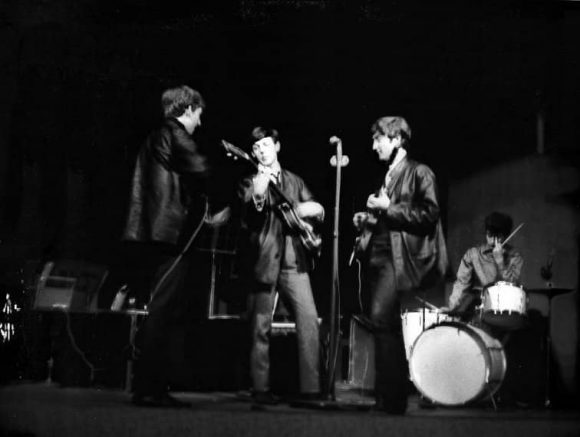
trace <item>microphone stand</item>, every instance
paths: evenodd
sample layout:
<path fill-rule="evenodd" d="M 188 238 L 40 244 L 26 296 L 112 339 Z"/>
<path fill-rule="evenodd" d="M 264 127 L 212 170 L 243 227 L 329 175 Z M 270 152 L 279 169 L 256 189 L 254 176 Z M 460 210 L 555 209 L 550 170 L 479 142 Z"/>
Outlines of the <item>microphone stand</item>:
<path fill-rule="evenodd" d="M 339 300 L 340 296 L 339 267 L 339 229 L 340 207 L 341 173 L 342 167 L 348 166 L 349 161 L 348 157 L 342 155 L 342 142 L 338 137 L 334 136 L 330 138 L 330 145 L 336 145 L 336 153 L 331 159 L 331 165 L 336 168 L 335 196 L 334 209 L 333 240 L 333 250 L 331 286 L 330 322 L 328 365 L 327 374 L 327 383 L 324 388 L 326 397 L 331 400 L 335 400 L 335 387 L 336 365 L 340 335 L 340 309 Z"/>
<path fill-rule="evenodd" d="M 322 398 L 319 400 L 307 400 L 290 403 L 290 406 L 296 407 L 337 410 L 342 409 L 366 410 L 371 406 L 358 402 L 350 403 L 340 402 L 336 402 L 335 387 L 336 365 L 340 335 L 339 272 L 339 224 L 341 173 L 342 168 L 348 165 L 350 159 L 346 156 L 342 155 L 342 142 L 338 137 L 334 136 L 330 138 L 330 144 L 336 146 L 336 154 L 332 156 L 330 161 L 332 166 L 336 168 L 336 181 L 334 215 L 333 240 L 333 258 L 332 271 L 331 294 L 330 321 L 328 364 L 325 383 L 322 388 Z"/>

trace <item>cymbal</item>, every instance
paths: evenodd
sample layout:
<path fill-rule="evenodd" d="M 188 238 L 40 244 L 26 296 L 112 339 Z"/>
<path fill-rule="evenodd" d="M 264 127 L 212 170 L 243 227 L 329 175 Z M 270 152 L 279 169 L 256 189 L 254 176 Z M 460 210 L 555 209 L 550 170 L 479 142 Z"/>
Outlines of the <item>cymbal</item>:
<path fill-rule="evenodd" d="M 531 293 L 535 293 L 552 295 L 553 296 L 570 292 L 574 291 L 572 290 L 574 289 L 564 288 L 532 288 L 528 289 L 525 289 L 526 292 Z"/>

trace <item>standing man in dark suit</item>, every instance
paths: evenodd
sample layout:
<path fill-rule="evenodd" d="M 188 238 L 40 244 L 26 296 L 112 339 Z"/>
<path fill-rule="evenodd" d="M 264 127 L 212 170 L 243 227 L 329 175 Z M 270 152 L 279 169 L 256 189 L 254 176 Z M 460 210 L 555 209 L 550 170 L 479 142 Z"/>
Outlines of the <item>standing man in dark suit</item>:
<path fill-rule="evenodd" d="M 447 253 L 442 231 L 435 176 L 428 167 L 408 158 L 407 151 L 411 137 L 411 130 L 405 118 L 397 117 L 381 117 L 371 127 L 374 150 L 380 160 L 386 163 L 386 172 L 383 184 L 376 193 L 369 195 L 366 206 L 369 211 L 355 213 L 353 220 L 356 229 L 372 233 L 367 247 L 358 250 L 364 260 L 366 289 L 370 298 L 370 315 L 375 341 L 375 386 L 376 408 L 391 414 L 404 414 L 407 406 L 408 368 L 403 339 L 400 313 L 401 297 L 405 294 L 416 292 L 432 285 L 443 276 L 447 268 Z"/>
<path fill-rule="evenodd" d="M 164 120 L 162 126 L 148 136 L 137 157 L 131 188 L 128 214 L 123 239 L 136 247 L 143 262 L 143 274 L 152 271 L 152 279 L 149 285 L 150 299 L 147 305 L 148 314 L 140 328 L 137 337 L 139 354 L 135 370 L 132 402 L 137 405 L 172 407 L 182 407 L 190 404 L 171 396 L 168 392 L 169 342 L 172 330 L 178 322 L 182 321 L 186 297 L 184 285 L 188 264 L 182 253 L 189 232 L 185 232 L 188 215 L 195 210 L 203 211 L 205 203 L 202 196 L 193 196 L 192 191 L 202 191 L 209 171 L 206 158 L 199 153 L 198 148 L 191 135 L 201 123 L 201 117 L 205 104 L 201 94 L 186 85 L 165 90 L 161 98 Z M 226 219 L 227 212 L 222 212 L 207 221 L 214 225 Z M 204 215 L 198 214 L 201 220 Z"/>
<path fill-rule="evenodd" d="M 319 368 L 319 335 L 318 316 L 313 296 L 309 275 L 312 265 L 312 254 L 307 251 L 299 237 L 285 223 L 276 207 L 280 200 L 271 189 L 270 184 L 276 184 L 292 204 L 299 218 L 322 222 L 325 212 L 322 205 L 314 201 L 313 196 L 300 177 L 280 166 L 278 155 L 280 145 L 277 130 L 257 127 L 252 131 L 252 154 L 258 161 L 259 172 L 242 180 L 239 191 L 243 212 L 243 223 L 249 234 L 249 261 L 253 286 L 248 299 L 248 311 L 251 319 L 252 341 L 250 360 L 250 367 L 255 403 L 270 404 L 278 402 L 270 391 L 269 378 L 269 342 L 275 293 L 279 292 L 281 299 L 295 316 L 298 348 L 300 391 L 303 399 L 316 399 L 320 393 Z"/>

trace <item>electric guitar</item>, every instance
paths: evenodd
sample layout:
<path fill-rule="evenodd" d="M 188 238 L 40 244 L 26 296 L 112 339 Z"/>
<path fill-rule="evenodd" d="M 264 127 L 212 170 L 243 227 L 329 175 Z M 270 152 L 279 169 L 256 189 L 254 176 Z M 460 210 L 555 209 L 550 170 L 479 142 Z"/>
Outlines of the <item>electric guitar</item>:
<path fill-rule="evenodd" d="M 312 254 L 318 256 L 320 255 L 322 239 L 315 233 L 312 225 L 299 217 L 291 202 L 277 184 L 269 184 L 269 188 L 273 190 L 280 202 L 273 206 L 278 213 L 280 217 L 290 230 L 297 235 L 305 248 Z M 250 163 L 259 172 L 258 163 L 246 152 L 230 143 L 222 139 L 221 142 L 228 155 L 236 158 L 240 158 Z"/>
<path fill-rule="evenodd" d="M 372 211 L 368 210 L 367 215 L 363 222 L 359 235 L 355 239 L 355 241 L 349 264 L 350 265 L 354 259 L 362 260 L 368 248 L 373 232 L 372 230 L 377 222 L 377 216 Z M 391 187 L 394 182 L 389 175 L 392 169 L 397 156 L 401 150 L 400 148 L 396 148 L 389 160 L 387 176 L 388 183 L 385 183 L 384 188 L 387 193 L 391 193 Z M 374 194 L 379 197 L 381 190 L 377 190 Z"/>

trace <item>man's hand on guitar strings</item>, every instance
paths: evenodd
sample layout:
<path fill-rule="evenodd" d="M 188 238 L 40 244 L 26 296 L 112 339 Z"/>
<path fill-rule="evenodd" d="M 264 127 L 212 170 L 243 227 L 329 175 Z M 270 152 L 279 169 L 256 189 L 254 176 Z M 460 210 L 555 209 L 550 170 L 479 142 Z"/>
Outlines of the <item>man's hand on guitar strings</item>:
<path fill-rule="evenodd" d="M 253 195 L 259 198 L 266 196 L 265 195 L 272 176 L 264 172 L 260 172 L 254 176 L 253 180 Z"/>
<path fill-rule="evenodd" d="M 323 207 L 319 203 L 312 201 L 303 202 L 298 204 L 295 208 L 297 215 L 301 218 L 313 218 L 317 219 L 321 221 L 324 216 L 324 211 Z"/>
<path fill-rule="evenodd" d="M 353 224 L 356 230 L 360 231 L 366 223 L 368 219 L 369 214 L 366 212 L 358 212 L 354 214 L 353 219 Z"/>
<path fill-rule="evenodd" d="M 383 211 L 387 209 L 391 203 L 389 197 L 385 195 L 377 196 L 374 194 L 372 194 L 368 197 L 366 206 L 371 210 L 378 210 Z"/>

